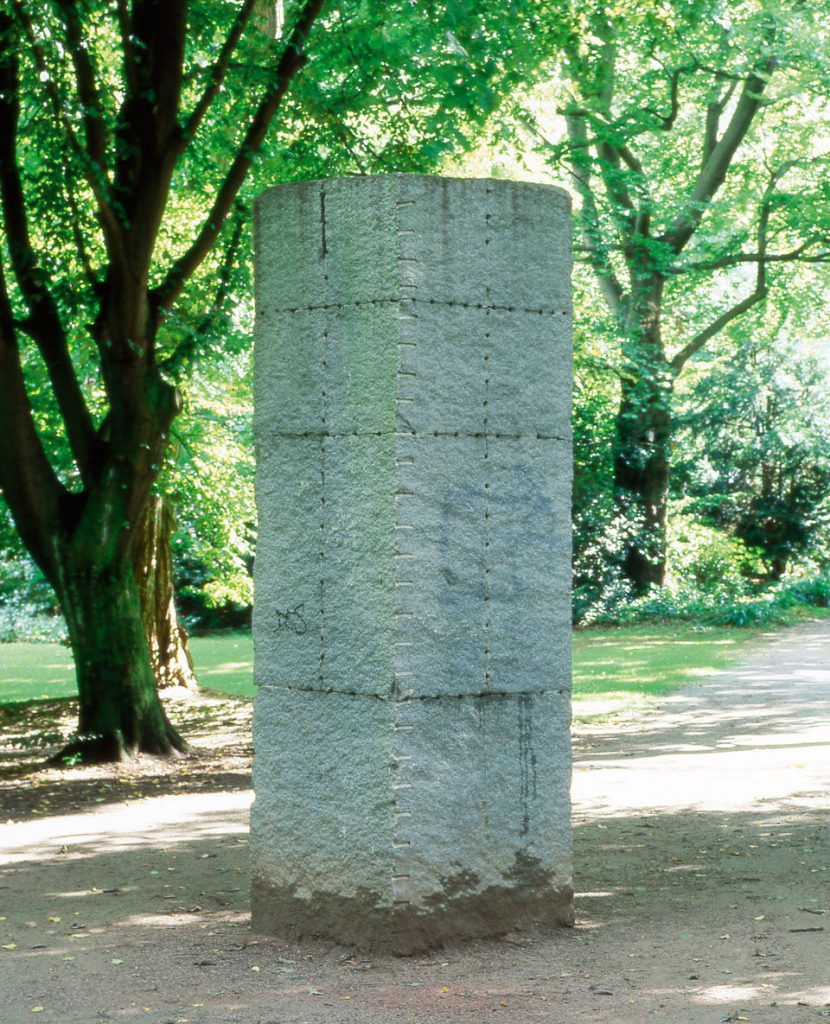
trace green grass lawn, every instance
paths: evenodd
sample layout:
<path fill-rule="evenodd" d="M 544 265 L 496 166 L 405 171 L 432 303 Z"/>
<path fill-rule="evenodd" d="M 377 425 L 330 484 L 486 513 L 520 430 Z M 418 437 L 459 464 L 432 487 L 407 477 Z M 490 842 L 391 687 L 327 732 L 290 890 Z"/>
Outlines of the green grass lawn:
<path fill-rule="evenodd" d="M 77 693 L 71 654 L 68 647 L 57 644 L 9 643 L 0 645 L 0 703 L 71 696 Z M 255 690 L 253 682 L 253 644 L 249 634 L 234 634 L 191 639 L 190 645 L 199 681 L 204 688 L 245 696 L 252 696 Z"/>
<path fill-rule="evenodd" d="M 714 627 L 699 628 L 684 624 L 615 628 L 594 628 L 575 632 L 573 639 L 574 714 L 576 718 L 594 717 L 642 707 L 658 698 L 741 659 L 753 640 L 763 631 L 756 627 L 736 628 Z"/>
<path fill-rule="evenodd" d="M 199 682 L 202 687 L 242 696 L 252 697 L 255 692 L 253 677 L 253 643 L 250 634 L 236 633 L 238 634 L 193 638 L 190 642 L 190 648 Z"/>
<path fill-rule="evenodd" d="M 16 642 L 0 644 L 0 703 L 71 696 L 76 693 L 75 678 L 70 651 L 67 647 L 57 644 L 40 644 Z"/>
<path fill-rule="evenodd" d="M 574 632 L 573 657 L 575 712 L 579 718 L 581 703 L 586 714 L 602 713 L 596 699 L 604 697 L 616 706 L 637 706 L 740 659 L 753 638 L 761 631 L 756 628 L 697 628 L 684 624 L 615 628 L 596 628 Z M 75 695 L 74 676 L 69 648 L 56 644 L 0 643 L 0 703 Z M 255 692 L 252 667 L 253 651 L 251 636 L 242 633 L 191 639 L 191 648 L 199 680 L 204 688 L 249 697 Z"/>

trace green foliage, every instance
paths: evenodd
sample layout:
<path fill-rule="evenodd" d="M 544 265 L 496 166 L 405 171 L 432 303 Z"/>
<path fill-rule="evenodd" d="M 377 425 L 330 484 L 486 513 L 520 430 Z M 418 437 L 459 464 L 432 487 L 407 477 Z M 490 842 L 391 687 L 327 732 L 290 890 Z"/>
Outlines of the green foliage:
<path fill-rule="evenodd" d="M 174 448 L 164 485 L 172 495 L 178 527 L 173 544 L 179 602 L 187 628 L 215 628 L 242 615 L 253 600 L 251 571 L 253 563 L 256 523 L 253 462 L 251 353 L 250 348 L 211 366 L 199 366 L 191 375 L 184 414 L 174 429 Z"/>
<path fill-rule="evenodd" d="M 761 553 L 764 563 L 755 572 L 780 578 L 789 562 L 811 556 L 824 542 L 828 525 L 830 481 L 830 398 L 826 384 L 828 368 L 827 356 L 805 336 L 802 325 L 809 316 L 785 294 L 780 294 L 747 334 L 730 332 L 724 340 L 722 357 L 694 363 L 680 397 L 681 407 L 677 425 L 676 486 L 688 496 L 687 508 L 718 528 L 728 530 Z M 812 316 L 814 331 L 828 330 L 820 317 Z M 819 300 L 812 295 L 807 297 L 811 305 Z"/>
<path fill-rule="evenodd" d="M 66 640 L 66 628 L 55 601 L 53 590 L 41 572 L 26 554 L 10 523 L 8 512 L 0 505 L 0 643 L 22 640 L 61 642 Z"/>
<path fill-rule="evenodd" d="M 748 578 L 759 573 L 761 566 L 758 552 L 754 552 L 739 540 L 676 510 L 669 521 L 668 539 L 667 586 L 671 591 L 691 590 L 722 595 L 732 593 L 739 595 L 745 590 Z"/>
<path fill-rule="evenodd" d="M 808 295 L 806 284 L 792 273 L 791 266 L 822 268 L 828 260 L 830 232 L 826 148 L 817 142 L 816 123 L 828 126 L 827 49 L 814 45 L 822 6 L 797 2 L 723 5 L 713 0 L 695 0 L 671 5 L 652 1 L 595 6 L 565 4 L 553 17 L 569 19 L 569 32 L 559 48 L 548 53 L 549 82 L 534 108 L 515 119 L 514 132 L 534 145 L 558 180 L 564 180 L 576 192 L 577 254 L 591 268 L 614 322 L 620 390 L 614 439 L 613 498 L 621 518 L 635 525 L 622 531 L 613 516 L 615 539 L 628 545 L 623 570 L 638 591 L 663 578 L 667 500 L 676 386 L 698 354 L 718 343 L 729 324 L 747 325 L 747 313 L 761 309 L 771 294 Z M 783 531 L 791 548 L 801 542 L 793 531 Z M 753 518 L 769 520 L 769 501 Z"/>

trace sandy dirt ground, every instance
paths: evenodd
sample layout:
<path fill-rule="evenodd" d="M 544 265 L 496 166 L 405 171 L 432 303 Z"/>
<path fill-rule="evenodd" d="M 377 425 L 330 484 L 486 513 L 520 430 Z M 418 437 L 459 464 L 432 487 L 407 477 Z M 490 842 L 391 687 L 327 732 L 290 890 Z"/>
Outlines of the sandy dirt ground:
<path fill-rule="evenodd" d="M 575 728 L 574 787 L 576 926 L 573 930 L 511 934 L 411 958 L 365 957 L 324 943 L 290 944 L 250 933 L 247 856 L 249 705 L 206 698 L 173 702 L 200 758 L 169 767 L 147 762 L 129 769 L 44 769 L 7 744 L 0 792 L 0 1024 L 96 1024 L 139 1021 L 155 1024 L 449 1024 L 502 1021 L 517 1024 L 631 1024 L 658 1019 L 683 1024 L 813 1022 L 830 1014 L 830 621 L 762 636 L 743 665 L 704 679 L 650 710 Z M 210 728 L 218 714 L 225 730 Z"/>

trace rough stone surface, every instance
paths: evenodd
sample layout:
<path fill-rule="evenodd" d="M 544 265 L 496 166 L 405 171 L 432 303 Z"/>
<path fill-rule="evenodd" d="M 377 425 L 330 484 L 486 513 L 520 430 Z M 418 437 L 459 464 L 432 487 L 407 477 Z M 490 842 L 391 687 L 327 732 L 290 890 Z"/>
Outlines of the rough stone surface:
<path fill-rule="evenodd" d="M 568 734 L 560 725 L 570 717 L 567 694 L 477 696 L 393 701 L 357 695 L 262 687 L 257 694 L 254 719 L 254 801 L 251 824 L 253 879 L 252 928 L 306 937 L 323 935 L 366 948 L 408 953 L 457 937 L 494 934 L 529 922 L 571 923 L 570 827 L 561 810 L 569 806 L 570 756 Z"/>
<path fill-rule="evenodd" d="M 458 936 L 496 934 L 529 919 L 566 923 L 570 915 L 569 733 L 570 647 L 570 217 L 568 197 L 557 189 L 511 183 L 392 175 L 281 186 L 258 199 L 255 421 L 260 528 L 255 575 L 255 802 L 252 819 L 255 928 L 409 952 Z"/>

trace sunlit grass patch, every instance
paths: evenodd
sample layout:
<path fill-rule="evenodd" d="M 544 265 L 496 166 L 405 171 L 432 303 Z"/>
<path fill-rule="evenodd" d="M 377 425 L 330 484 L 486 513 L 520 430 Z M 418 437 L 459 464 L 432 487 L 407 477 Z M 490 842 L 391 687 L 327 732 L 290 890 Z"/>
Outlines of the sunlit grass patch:
<path fill-rule="evenodd" d="M 71 653 L 68 647 L 58 644 L 13 642 L 0 644 L 0 702 L 27 701 L 72 696 L 77 693 L 74 668 Z"/>
<path fill-rule="evenodd" d="M 762 632 L 757 628 L 697 628 L 687 625 L 668 625 L 602 629 L 598 628 L 575 632 L 573 642 L 573 673 L 575 702 L 585 695 L 608 694 L 638 694 L 654 697 L 665 695 L 711 671 L 715 671 L 740 660 L 747 651 L 751 641 Z"/>
<path fill-rule="evenodd" d="M 201 687 L 241 696 L 253 696 L 255 692 L 253 677 L 253 642 L 250 634 L 236 633 L 224 635 L 191 638 L 190 647 L 198 680 Z"/>

